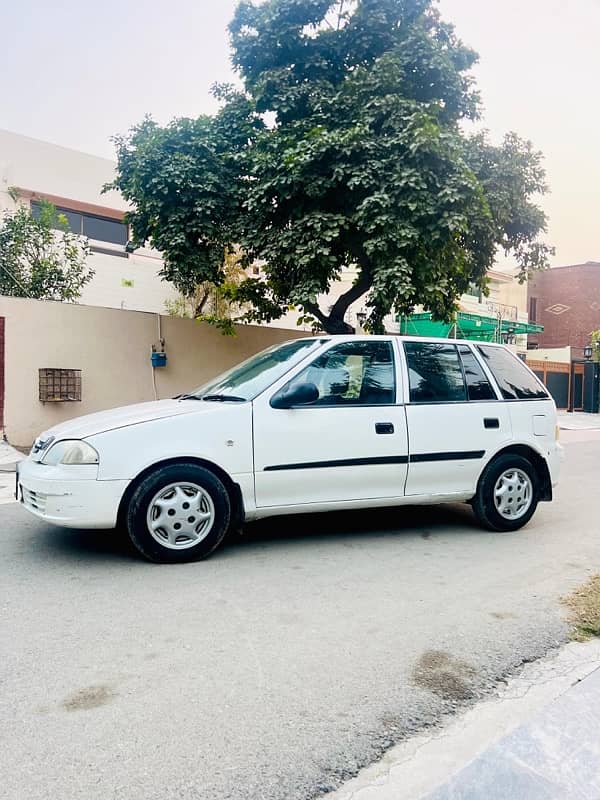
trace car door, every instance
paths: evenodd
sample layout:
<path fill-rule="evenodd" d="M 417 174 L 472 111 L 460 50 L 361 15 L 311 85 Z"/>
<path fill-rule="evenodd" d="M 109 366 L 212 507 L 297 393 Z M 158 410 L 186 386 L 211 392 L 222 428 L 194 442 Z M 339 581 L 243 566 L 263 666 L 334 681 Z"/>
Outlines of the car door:
<path fill-rule="evenodd" d="M 283 381 L 254 401 L 254 451 L 256 507 L 346 502 L 403 496 L 408 456 L 405 409 L 398 401 L 397 357 L 391 339 L 374 339 L 347 341 L 330 345 L 289 381 Z M 290 408 L 274 408 L 270 402 L 280 390 L 288 391 L 298 385 L 308 383 L 317 387 L 319 397 L 311 403 Z"/>
<path fill-rule="evenodd" d="M 470 346 L 446 341 L 433 342 L 405 341 L 403 347 L 407 365 L 408 401 L 406 408 L 410 447 L 410 455 L 406 491 L 406 495 L 431 495 L 464 494 L 474 492 L 481 469 L 489 454 L 512 440 L 511 420 L 505 402 L 500 399 L 480 361 Z"/>

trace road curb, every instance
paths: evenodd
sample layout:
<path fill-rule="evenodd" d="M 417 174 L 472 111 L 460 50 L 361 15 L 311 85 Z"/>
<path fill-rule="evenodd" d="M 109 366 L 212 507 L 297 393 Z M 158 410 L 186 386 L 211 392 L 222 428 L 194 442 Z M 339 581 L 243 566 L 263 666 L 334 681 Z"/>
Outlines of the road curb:
<path fill-rule="evenodd" d="M 513 794 L 510 782 L 518 768 L 510 759 L 501 760 L 516 749 L 515 741 L 521 743 L 521 749 L 528 753 L 528 738 L 548 736 L 556 749 L 558 742 L 556 728 L 552 720 L 553 712 L 559 707 L 565 719 L 564 728 L 574 725 L 580 715 L 580 707 L 570 702 L 570 693 L 590 680 L 586 687 L 600 700 L 600 641 L 595 640 L 584 643 L 569 643 L 550 656 L 525 665 L 517 676 L 508 680 L 493 698 L 483 701 L 434 731 L 413 737 L 391 749 L 380 762 L 369 767 L 339 789 L 325 796 L 326 800 L 472 800 L 484 797 L 489 800 L 516 796 L 538 798 L 530 786 L 527 794 Z M 487 774 L 491 764 L 496 766 L 496 784 L 477 793 L 473 775 Z M 596 730 L 589 728 L 590 747 L 595 747 Z M 572 753 L 561 753 L 563 768 Z"/>

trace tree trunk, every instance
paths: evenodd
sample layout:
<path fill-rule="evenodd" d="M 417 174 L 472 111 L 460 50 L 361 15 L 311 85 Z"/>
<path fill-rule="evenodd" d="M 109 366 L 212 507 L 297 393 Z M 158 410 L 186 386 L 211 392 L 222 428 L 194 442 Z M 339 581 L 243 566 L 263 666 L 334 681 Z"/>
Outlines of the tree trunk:
<path fill-rule="evenodd" d="M 206 304 L 210 296 L 211 292 L 210 288 L 206 288 L 203 293 L 200 299 L 197 303 L 194 312 L 194 317 L 198 317 L 202 314 Z"/>
<path fill-rule="evenodd" d="M 331 335 L 351 335 L 356 333 L 356 329 L 344 320 L 348 308 L 372 287 L 372 278 L 367 270 L 363 270 L 357 280 L 350 289 L 339 297 L 331 308 L 328 315 L 324 314 L 316 304 L 310 303 L 305 303 L 304 308 L 316 317 L 326 332 Z"/>
<path fill-rule="evenodd" d="M 356 329 L 342 318 L 344 317 L 335 317 L 330 314 L 327 318 L 326 316 L 321 323 L 328 334 L 333 335 L 352 335 L 356 333 Z"/>

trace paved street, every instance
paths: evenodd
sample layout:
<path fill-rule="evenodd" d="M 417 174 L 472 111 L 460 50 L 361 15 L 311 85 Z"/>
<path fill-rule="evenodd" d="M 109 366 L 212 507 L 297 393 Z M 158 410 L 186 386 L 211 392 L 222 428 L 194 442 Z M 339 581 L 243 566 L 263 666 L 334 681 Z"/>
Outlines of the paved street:
<path fill-rule="evenodd" d="M 304 799 L 334 787 L 397 740 L 485 693 L 501 675 L 546 652 L 567 636 L 559 599 L 599 569 L 600 559 L 597 513 L 597 483 L 600 466 L 600 431 L 563 432 L 567 455 L 556 503 L 542 505 L 527 529 L 513 534 L 492 534 L 477 528 L 467 506 L 394 510 L 273 520 L 250 526 L 246 538 L 202 563 L 170 567 L 147 564 L 134 557 L 115 533 L 56 530 L 34 521 L 12 502 L 0 505 L 0 731 L 0 798 L 39 800 L 139 800 Z M 0 484 L 9 484 L 12 476 L 0 474 Z"/>

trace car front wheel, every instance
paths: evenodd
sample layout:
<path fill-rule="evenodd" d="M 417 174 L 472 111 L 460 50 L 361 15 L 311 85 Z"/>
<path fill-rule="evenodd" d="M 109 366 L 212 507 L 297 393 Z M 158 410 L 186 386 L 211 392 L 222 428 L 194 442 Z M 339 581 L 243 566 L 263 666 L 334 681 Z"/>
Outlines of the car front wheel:
<path fill-rule="evenodd" d="M 473 509 L 482 526 L 495 531 L 514 531 L 524 526 L 532 517 L 538 504 L 540 484 L 537 472 L 531 463 L 524 457 L 509 453 L 500 456 L 492 461 L 485 469 L 480 479 L 476 496 L 472 502 Z"/>
<path fill-rule="evenodd" d="M 130 499 L 126 512 L 126 525 L 129 536 L 136 549 L 148 560 L 159 563 L 178 563 L 199 560 L 207 557 L 220 545 L 228 529 L 231 515 L 231 505 L 228 493 L 221 480 L 210 471 L 198 465 L 181 463 L 159 467 L 143 479 L 135 489 Z"/>

